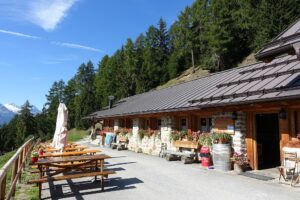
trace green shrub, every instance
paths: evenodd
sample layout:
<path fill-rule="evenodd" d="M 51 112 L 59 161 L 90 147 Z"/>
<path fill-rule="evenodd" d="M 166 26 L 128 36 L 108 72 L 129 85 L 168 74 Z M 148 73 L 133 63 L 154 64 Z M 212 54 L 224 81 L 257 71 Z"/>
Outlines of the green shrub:
<path fill-rule="evenodd" d="M 230 134 L 226 133 L 213 133 L 212 136 L 212 143 L 215 144 L 228 144 L 232 142 L 232 138 Z"/>
<path fill-rule="evenodd" d="M 199 139 L 198 141 L 199 145 L 204 146 L 211 146 L 212 144 L 212 134 L 208 133 L 202 133 L 204 134 L 200 134 Z"/>

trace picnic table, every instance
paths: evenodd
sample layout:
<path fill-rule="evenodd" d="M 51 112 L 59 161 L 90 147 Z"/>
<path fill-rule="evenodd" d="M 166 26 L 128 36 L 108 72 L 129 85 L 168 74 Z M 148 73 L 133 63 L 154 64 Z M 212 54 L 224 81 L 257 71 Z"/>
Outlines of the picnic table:
<path fill-rule="evenodd" d="M 41 195 L 42 183 L 53 181 L 67 180 L 86 177 L 95 177 L 95 181 L 97 178 L 97 176 L 101 176 L 101 190 L 104 191 L 104 178 L 111 174 L 115 174 L 115 172 L 111 170 L 104 170 L 104 160 L 112 157 L 104 154 L 98 154 L 96 155 L 73 156 L 65 157 L 50 157 L 43 159 L 38 160 L 35 164 L 38 166 L 39 174 L 39 179 L 31 180 L 27 182 L 30 184 L 37 183 L 39 186 L 39 198 Z M 53 169 L 46 172 L 45 174 L 45 169 Z M 58 175 L 62 173 L 64 175 Z"/>
<path fill-rule="evenodd" d="M 100 150 L 96 150 L 86 149 L 88 150 L 78 151 L 66 152 L 62 152 L 46 153 L 44 154 L 39 156 L 40 158 L 57 157 L 61 157 L 78 156 L 88 154 L 93 155 L 93 154 L 101 152 Z"/>
<path fill-rule="evenodd" d="M 67 147 L 63 150 L 66 152 L 75 151 L 81 151 L 87 148 L 86 146 L 79 146 L 75 147 Z M 49 153 L 54 152 L 58 152 L 62 150 L 60 149 L 50 148 L 46 148 L 44 151 Z"/>

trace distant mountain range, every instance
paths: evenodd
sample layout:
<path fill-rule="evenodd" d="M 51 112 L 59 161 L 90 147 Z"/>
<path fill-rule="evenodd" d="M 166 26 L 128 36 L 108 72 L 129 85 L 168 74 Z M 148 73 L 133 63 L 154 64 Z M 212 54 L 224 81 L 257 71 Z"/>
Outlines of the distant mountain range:
<path fill-rule="evenodd" d="M 9 123 L 13 118 L 13 117 L 21 111 L 21 106 L 18 106 L 12 103 L 7 103 L 9 104 L 0 104 L 0 125 L 1 125 L 5 123 Z M 36 106 L 32 106 L 32 107 L 31 111 L 33 115 L 35 115 L 41 112 Z"/>

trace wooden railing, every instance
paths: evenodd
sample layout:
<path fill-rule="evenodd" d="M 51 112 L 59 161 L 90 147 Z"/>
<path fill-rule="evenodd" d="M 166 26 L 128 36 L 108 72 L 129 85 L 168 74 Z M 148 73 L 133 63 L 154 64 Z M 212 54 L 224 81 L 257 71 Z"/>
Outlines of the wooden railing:
<path fill-rule="evenodd" d="M 21 183 L 21 174 L 25 167 L 26 159 L 30 153 L 34 145 L 34 138 L 32 137 L 23 144 L 17 151 L 13 156 L 0 170 L 0 200 L 10 200 L 15 195 L 15 191 L 17 182 Z M 9 171 L 10 170 L 11 170 L 11 174 L 9 191 L 8 192 L 6 191 L 7 187 L 7 182 L 6 184 L 7 179 L 7 175 Z"/>

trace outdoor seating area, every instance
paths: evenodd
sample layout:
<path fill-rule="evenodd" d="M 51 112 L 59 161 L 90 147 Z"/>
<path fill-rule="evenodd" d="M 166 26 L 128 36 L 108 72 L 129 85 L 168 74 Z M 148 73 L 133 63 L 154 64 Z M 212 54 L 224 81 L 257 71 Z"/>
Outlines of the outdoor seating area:
<path fill-rule="evenodd" d="M 100 177 L 100 187 L 103 192 L 104 189 L 104 178 L 108 178 L 108 175 L 115 174 L 115 171 L 111 170 L 107 170 L 104 164 L 106 159 L 112 158 L 110 156 L 103 154 L 96 154 L 101 152 L 100 150 L 88 149 L 85 147 L 80 146 L 78 149 L 76 144 L 68 144 L 65 150 L 61 150 L 60 152 L 55 152 L 59 149 L 54 149 L 47 144 L 37 144 L 39 154 L 36 157 L 32 157 L 32 160 L 30 164 L 31 168 L 30 172 L 34 174 L 39 174 L 39 177 L 37 179 L 29 180 L 27 184 L 38 184 L 39 188 L 39 197 L 41 198 L 42 183 L 48 183 L 56 181 L 76 179 L 86 177 L 94 177 L 94 181 L 97 181 L 97 177 Z M 50 149 L 50 153 L 46 151 Z"/>

